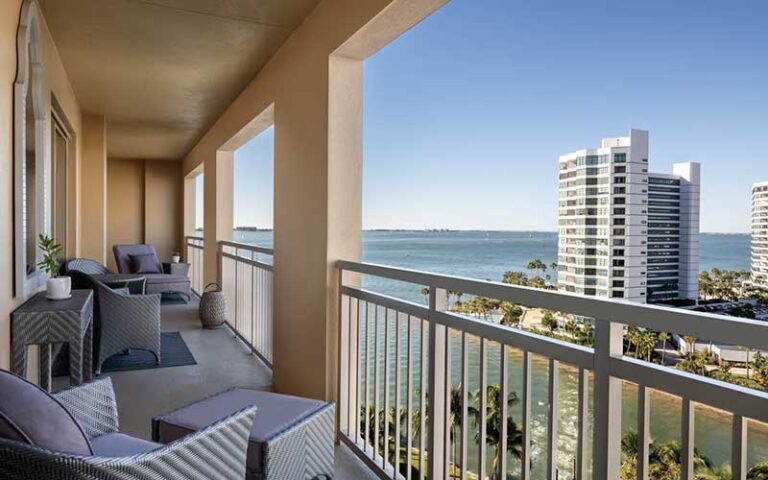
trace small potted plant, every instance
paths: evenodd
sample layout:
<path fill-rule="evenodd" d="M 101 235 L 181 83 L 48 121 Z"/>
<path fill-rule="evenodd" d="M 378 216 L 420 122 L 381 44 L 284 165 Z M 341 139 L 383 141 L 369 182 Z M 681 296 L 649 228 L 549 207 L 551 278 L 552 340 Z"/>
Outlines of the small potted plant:
<path fill-rule="evenodd" d="M 61 251 L 61 246 L 50 236 L 43 234 L 39 234 L 39 244 L 40 248 L 43 253 L 43 260 L 37 264 L 50 277 L 47 281 L 46 286 L 46 297 L 50 300 L 59 300 L 66 299 L 71 297 L 71 278 L 67 276 L 59 276 L 60 268 L 59 255 Z"/>
<path fill-rule="evenodd" d="M 180 252 L 176 251 L 175 251 L 172 253 L 171 260 L 172 263 L 180 263 L 181 257 L 181 256 Z"/>

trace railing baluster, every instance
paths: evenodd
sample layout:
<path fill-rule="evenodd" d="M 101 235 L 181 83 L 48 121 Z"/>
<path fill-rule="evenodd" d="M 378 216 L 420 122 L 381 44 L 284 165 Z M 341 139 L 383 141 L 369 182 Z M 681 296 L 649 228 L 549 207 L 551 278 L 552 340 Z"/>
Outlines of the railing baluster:
<path fill-rule="evenodd" d="M 497 447 L 499 450 L 498 479 L 507 479 L 507 443 L 509 410 L 508 405 L 509 390 L 508 385 L 508 354 L 506 345 L 502 343 L 500 346 L 500 355 L 501 353 L 500 364 L 501 400 L 500 441 Z"/>
<path fill-rule="evenodd" d="M 637 463 L 637 480 L 648 480 L 649 468 L 650 425 L 650 391 L 643 385 L 638 385 L 638 421 L 637 430 L 638 434 Z"/>
<path fill-rule="evenodd" d="M 447 327 L 437 324 L 435 318 L 429 318 L 429 380 L 428 384 L 429 392 L 429 406 L 428 411 L 429 427 L 428 450 L 428 475 L 431 480 L 443 479 L 445 468 L 444 460 L 445 450 L 445 416 L 447 412 L 443 393 L 445 388 L 445 375 L 446 363 L 445 338 L 448 334 Z M 430 288 L 430 313 L 444 310 L 447 305 L 446 290 Z"/>
<path fill-rule="evenodd" d="M 444 423 L 444 437 L 443 441 L 444 449 L 444 460 L 445 470 L 444 472 L 445 478 L 450 478 L 450 465 L 452 460 L 450 456 L 451 448 L 451 427 L 450 422 L 451 400 L 451 352 L 450 329 L 446 328 L 445 335 L 445 352 L 444 393 L 443 391 L 445 408 Z"/>
<path fill-rule="evenodd" d="M 429 361 L 426 341 L 428 329 L 427 321 L 423 319 L 420 322 L 420 357 L 420 403 L 419 414 L 420 418 L 419 439 L 419 447 L 420 451 L 419 458 L 419 474 L 421 478 L 426 478 L 427 470 L 426 447 L 426 410 L 427 405 L 426 401 L 427 389 L 427 365 Z"/>
<path fill-rule="evenodd" d="M 487 413 L 488 409 L 487 396 L 488 379 L 487 378 L 487 369 L 488 357 L 486 344 L 486 340 L 480 337 L 480 387 L 479 391 L 480 399 L 480 421 L 479 444 L 479 474 L 481 479 L 485 479 L 487 475 L 486 449 L 487 447 Z"/>
<path fill-rule="evenodd" d="M 384 395 L 384 404 L 383 419 L 384 427 L 383 456 L 383 465 L 387 464 L 389 457 L 389 383 L 389 369 L 390 359 L 389 336 L 389 309 L 385 307 L 384 310 L 384 389 L 383 393 Z"/>
<path fill-rule="evenodd" d="M 468 450 L 467 437 L 469 420 L 468 413 L 468 387 L 469 373 L 468 375 L 469 341 L 466 332 L 462 332 L 462 351 L 461 374 L 461 458 L 460 462 L 461 468 L 461 480 L 466 480 L 468 467 L 467 463 L 468 455 Z"/>
<path fill-rule="evenodd" d="M 694 450 L 695 428 L 695 409 L 694 404 L 688 399 L 682 398 L 681 453 L 681 480 L 694 480 Z"/>
<path fill-rule="evenodd" d="M 530 353 L 524 350 L 522 360 L 523 375 L 522 390 L 522 422 L 523 430 L 522 447 L 521 470 L 521 480 L 529 480 L 531 476 L 531 444 L 532 416 L 531 407 L 532 385 L 532 366 Z"/>
<path fill-rule="evenodd" d="M 349 308 L 350 321 L 354 321 L 354 329 L 350 329 L 350 332 L 354 332 L 354 336 L 350 334 L 350 356 L 350 389 L 354 402 L 354 407 L 350 414 L 350 424 L 351 422 L 350 434 L 351 438 L 357 441 L 359 437 L 360 407 L 359 370 L 359 366 L 360 358 L 359 354 L 360 330 L 359 307 L 359 300 L 350 297 Z"/>
<path fill-rule="evenodd" d="M 747 446 L 748 426 L 747 419 L 741 415 L 734 414 L 732 420 L 732 459 L 731 463 L 732 469 L 732 480 L 746 480 L 747 476 Z"/>
<path fill-rule="evenodd" d="M 408 332 L 407 336 L 406 373 L 406 397 L 407 401 L 406 410 L 406 433 L 407 443 L 406 466 L 406 479 L 411 480 L 412 474 L 412 453 L 411 453 L 413 438 L 413 430 L 412 426 L 413 416 L 413 359 L 414 355 L 412 338 L 413 338 L 412 318 L 409 314 L 407 317 L 407 326 Z"/>
<path fill-rule="evenodd" d="M 548 424 L 547 449 L 548 454 L 547 473 L 547 478 L 551 480 L 555 480 L 558 475 L 557 463 L 558 457 L 558 427 L 559 411 L 558 407 L 559 387 L 559 362 L 551 358 L 549 360 L 549 401 Z"/>
<path fill-rule="evenodd" d="M 580 366 L 578 376 L 578 415 L 577 450 L 575 480 L 587 480 L 588 475 L 587 470 L 586 448 L 585 444 L 587 440 L 588 430 L 588 406 L 589 390 L 588 371 L 584 368 Z"/>
<path fill-rule="evenodd" d="M 363 404 L 364 426 L 364 446 L 367 451 L 370 441 L 370 423 L 369 400 L 369 369 L 370 353 L 369 349 L 370 333 L 369 307 L 368 302 L 365 302 L 365 354 L 364 377 L 364 400 Z"/>
<path fill-rule="evenodd" d="M 374 327 L 373 331 L 374 351 L 373 390 L 373 420 L 374 424 L 373 431 L 373 446 L 374 460 L 379 453 L 379 374 L 380 352 L 378 335 L 379 337 L 379 307 L 377 304 L 373 304 L 374 310 Z"/>
<path fill-rule="evenodd" d="M 401 388 L 400 381 L 401 359 L 401 331 L 401 313 L 395 310 L 395 410 L 393 419 L 395 428 L 394 437 L 394 445 L 395 449 L 394 460 L 394 469 L 395 475 L 399 474 L 401 442 L 400 438 L 401 424 Z"/>

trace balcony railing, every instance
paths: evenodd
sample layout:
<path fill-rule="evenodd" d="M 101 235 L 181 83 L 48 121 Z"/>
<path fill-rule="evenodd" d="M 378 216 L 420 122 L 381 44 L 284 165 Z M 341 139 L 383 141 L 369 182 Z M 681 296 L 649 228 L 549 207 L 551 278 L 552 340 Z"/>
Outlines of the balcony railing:
<path fill-rule="evenodd" d="M 189 273 L 191 282 L 191 290 L 200 297 L 204 288 L 203 272 L 204 256 L 204 241 L 203 237 L 185 236 L 186 246 L 186 260 L 190 265 Z"/>
<path fill-rule="evenodd" d="M 247 346 L 266 363 L 271 367 L 272 363 L 273 347 L 273 270 L 272 262 L 273 250 L 242 243 L 223 241 L 218 244 L 219 271 L 221 275 L 220 283 L 225 294 L 228 310 L 228 325 Z"/>
<path fill-rule="evenodd" d="M 625 356 L 623 341 L 625 324 L 768 351 L 768 325 L 761 322 L 656 306 L 635 304 L 361 263 L 342 261 L 340 295 L 339 437 L 382 478 L 479 479 L 519 478 L 616 480 L 621 476 L 622 404 L 625 385 L 635 384 L 636 397 L 629 398 L 637 407 L 637 479 L 649 479 L 651 390 L 678 400 L 682 413 L 679 425 L 673 427 L 680 437 L 680 479 L 694 480 L 697 404 L 729 413 L 732 479 L 746 479 L 748 419 L 768 423 L 768 394 Z M 571 314 L 594 324 L 594 349 L 449 311 L 449 291 Z M 427 307 L 360 287 L 362 281 L 406 282 L 428 294 Z M 565 402 L 571 406 L 566 415 Z"/>

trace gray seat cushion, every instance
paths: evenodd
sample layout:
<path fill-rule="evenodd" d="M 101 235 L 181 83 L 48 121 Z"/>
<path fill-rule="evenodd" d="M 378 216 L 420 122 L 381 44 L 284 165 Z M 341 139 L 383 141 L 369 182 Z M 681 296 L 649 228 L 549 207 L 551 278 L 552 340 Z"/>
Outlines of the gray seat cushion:
<path fill-rule="evenodd" d="M 54 451 L 82 455 L 92 455 L 92 450 L 88 438 L 79 424 L 67 410 L 55 399 L 41 388 L 7 371 L 0 370 L 0 437 L 48 449 Z"/>
<path fill-rule="evenodd" d="M 262 462 L 266 442 L 284 432 L 308 417 L 316 413 L 329 404 L 321 401 L 261 391 L 242 389 L 231 389 L 155 419 L 155 434 L 158 441 L 166 443 L 206 427 L 248 406 L 257 405 L 258 411 L 251 432 L 247 463 L 248 468 L 252 471 L 262 471 Z"/>
<path fill-rule="evenodd" d="M 109 433 L 91 439 L 93 454 L 97 456 L 108 457 L 121 457 L 135 455 L 150 452 L 161 447 L 163 445 L 120 433 Z"/>
<path fill-rule="evenodd" d="M 158 284 L 185 283 L 191 282 L 187 276 L 183 275 L 179 275 L 159 273 L 151 273 L 144 275 L 146 279 L 146 283 L 155 285 Z"/>

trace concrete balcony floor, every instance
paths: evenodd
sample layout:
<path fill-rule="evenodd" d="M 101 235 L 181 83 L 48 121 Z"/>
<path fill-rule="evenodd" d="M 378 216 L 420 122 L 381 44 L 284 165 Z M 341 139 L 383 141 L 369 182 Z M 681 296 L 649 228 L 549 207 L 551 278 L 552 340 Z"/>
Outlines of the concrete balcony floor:
<path fill-rule="evenodd" d="M 121 432 L 151 440 L 151 418 L 234 386 L 267 390 L 271 389 L 271 371 L 225 328 L 214 330 L 202 330 L 197 315 L 198 302 L 194 300 L 186 305 L 163 305 L 162 310 L 162 331 L 180 332 L 198 365 L 110 373 L 117 396 Z M 346 447 L 338 446 L 336 452 L 336 479 L 346 480 L 376 478 Z M 66 378 L 56 378 L 55 387 L 60 388 L 66 385 Z"/>

